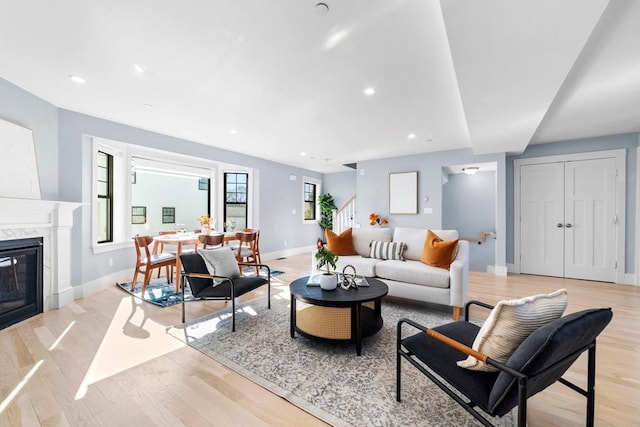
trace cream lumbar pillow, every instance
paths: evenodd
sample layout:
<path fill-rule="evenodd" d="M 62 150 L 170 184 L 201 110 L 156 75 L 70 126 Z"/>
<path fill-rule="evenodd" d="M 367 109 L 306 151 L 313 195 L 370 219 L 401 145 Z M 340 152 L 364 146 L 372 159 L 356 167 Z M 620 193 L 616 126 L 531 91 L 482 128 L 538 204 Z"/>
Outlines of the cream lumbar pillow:
<path fill-rule="evenodd" d="M 233 252 L 229 246 L 223 246 L 223 247 L 211 249 L 199 249 L 198 252 L 200 254 L 204 261 L 210 275 L 221 276 L 231 278 L 236 278 L 241 276 L 238 264 Z M 223 281 L 214 280 L 214 286 L 215 286 Z"/>
<path fill-rule="evenodd" d="M 526 297 L 521 299 L 500 301 L 493 309 L 485 322 L 480 329 L 472 345 L 473 349 L 501 363 L 505 363 L 514 350 L 534 331 L 545 324 L 562 316 L 567 304 L 567 289 L 561 289 L 552 293 Z M 462 368 L 479 371 L 497 371 L 497 369 L 480 361 L 469 355 L 465 360 L 456 362 Z"/>

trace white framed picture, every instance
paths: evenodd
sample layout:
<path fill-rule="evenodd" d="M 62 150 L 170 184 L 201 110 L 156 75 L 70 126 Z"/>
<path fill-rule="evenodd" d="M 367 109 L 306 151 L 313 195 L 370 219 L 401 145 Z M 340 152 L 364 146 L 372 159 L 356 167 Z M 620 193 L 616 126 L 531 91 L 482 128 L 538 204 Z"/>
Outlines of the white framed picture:
<path fill-rule="evenodd" d="M 417 197 L 418 171 L 411 171 L 413 172 L 389 173 L 389 210 L 390 214 L 417 214 Z"/>

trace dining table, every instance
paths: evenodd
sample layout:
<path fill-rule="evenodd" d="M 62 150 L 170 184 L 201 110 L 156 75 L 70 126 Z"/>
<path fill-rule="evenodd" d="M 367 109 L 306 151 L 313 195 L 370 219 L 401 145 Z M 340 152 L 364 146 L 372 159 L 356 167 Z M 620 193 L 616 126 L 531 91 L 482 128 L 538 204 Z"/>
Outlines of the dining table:
<path fill-rule="evenodd" d="M 189 233 L 178 232 L 171 234 L 163 234 L 154 237 L 153 253 L 157 254 L 161 244 L 176 246 L 176 294 L 181 290 L 181 280 L 182 264 L 180 256 L 182 253 L 185 246 L 193 245 L 196 252 L 200 243 L 199 237 L 202 233 Z M 226 243 L 237 239 L 235 232 L 225 232 L 224 242 Z M 216 234 L 214 232 L 210 234 Z"/>

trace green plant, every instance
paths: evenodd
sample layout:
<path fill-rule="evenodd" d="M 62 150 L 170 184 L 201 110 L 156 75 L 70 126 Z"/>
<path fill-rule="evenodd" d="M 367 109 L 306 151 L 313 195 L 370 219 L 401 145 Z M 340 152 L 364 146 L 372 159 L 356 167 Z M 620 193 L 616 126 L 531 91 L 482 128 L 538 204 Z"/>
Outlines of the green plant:
<path fill-rule="evenodd" d="M 330 267 L 335 270 L 336 268 L 336 263 L 339 257 L 329 250 L 324 246 L 316 252 L 315 257 L 317 261 L 316 267 L 320 269 L 325 266 L 327 273 L 331 273 Z"/>
<path fill-rule="evenodd" d="M 325 193 L 320 195 L 318 199 L 318 203 L 320 207 L 320 219 L 319 224 L 321 228 L 325 230 L 333 228 L 332 220 L 333 214 L 333 210 L 337 209 L 335 204 L 333 198 L 330 193 Z"/>

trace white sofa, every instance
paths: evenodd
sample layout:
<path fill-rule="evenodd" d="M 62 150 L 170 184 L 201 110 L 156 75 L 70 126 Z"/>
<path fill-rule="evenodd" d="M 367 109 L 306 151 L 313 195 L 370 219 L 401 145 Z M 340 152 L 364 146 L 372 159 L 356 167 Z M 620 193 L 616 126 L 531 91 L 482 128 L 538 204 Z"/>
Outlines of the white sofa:
<path fill-rule="evenodd" d="M 456 321 L 467 299 L 469 259 L 469 242 L 459 240 L 457 254 L 449 270 L 427 265 L 420 261 L 427 232 L 427 229 L 400 227 L 394 229 L 366 227 L 352 230 L 354 248 L 359 255 L 347 256 L 338 256 L 337 271 L 341 272 L 346 265 L 354 266 L 357 274 L 369 277 L 376 277 L 389 286 L 389 295 L 415 300 L 451 306 L 453 310 L 453 317 Z M 404 242 L 406 246 L 404 253 L 405 261 L 368 258 L 370 241 L 385 241 Z M 444 240 L 458 239 L 457 230 L 431 230 Z"/>

